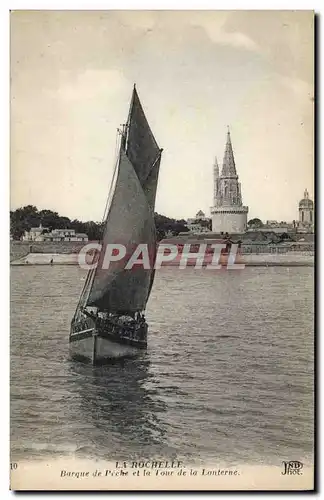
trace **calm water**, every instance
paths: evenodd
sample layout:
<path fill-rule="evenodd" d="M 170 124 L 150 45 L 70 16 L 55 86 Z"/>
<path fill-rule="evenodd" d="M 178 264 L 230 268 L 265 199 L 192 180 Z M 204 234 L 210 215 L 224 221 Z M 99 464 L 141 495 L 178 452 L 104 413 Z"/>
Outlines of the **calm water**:
<path fill-rule="evenodd" d="M 157 273 L 147 312 L 150 327 L 148 352 L 137 359 L 99 368 L 70 361 L 68 357 L 68 341 L 69 325 L 85 275 L 78 267 L 70 266 L 11 267 L 11 440 L 12 460 L 71 456 L 103 459 L 160 458 L 179 458 L 189 462 L 260 463 L 281 465 L 281 461 L 294 459 L 312 463 L 313 428 L 313 270 L 309 268 L 248 268 L 242 271 L 214 271 L 166 268 Z"/>

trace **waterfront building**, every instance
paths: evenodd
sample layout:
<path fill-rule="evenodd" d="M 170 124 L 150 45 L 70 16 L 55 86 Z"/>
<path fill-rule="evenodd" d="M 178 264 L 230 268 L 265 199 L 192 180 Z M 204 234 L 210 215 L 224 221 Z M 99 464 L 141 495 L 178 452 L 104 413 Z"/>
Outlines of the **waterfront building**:
<path fill-rule="evenodd" d="M 51 241 L 55 242 L 66 241 L 82 241 L 87 242 L 88 238 L 87 234 L 83 233 L 76 233 L 74 229 L 56 229 L 48 233 L 43 234 L 44 240 L 42 241 Z"/>
<path fill-rule="evenodd" d="M 82 241 L 87 242 L 88 238 L 87 234 L 83 233 L 76 233 L 74 229 L 55 229 L 49 232 L 49 228 L 44 228 L 41 223 L 38 228 L 31 228 L 30 231 L 26 231 L 22 237 L 23 241 L 36 241 L 34 242 L 42 241 L 58 242 L 67 241 Z"/>
<path fill-rule="evenodd" d="M 25 241 L 44 241 L 43 238 L 43 234 L 49 231 L 49 228 L 43 227 L 41 223 L 40 222 L 39 227 L 32 227 L 29 231 L 25 231 L 23 237 L 22 235 L 22 240 Z"/>
<path fill-rule="evenodd" d="M 230 131 L 228 130 L 224 157 L 223 162 L 221 176 L 219 170 L 217 159 L 215 160 L 214 169 L 214 205 L 211 209 L 212 219 L 212 231 L 216 233 L 244 233 L 247 228 L 247 221 L 248 207 L 243 205 L 242 199 L 241 186 L 237 173 L 236 168 L 231 140 Z"/>

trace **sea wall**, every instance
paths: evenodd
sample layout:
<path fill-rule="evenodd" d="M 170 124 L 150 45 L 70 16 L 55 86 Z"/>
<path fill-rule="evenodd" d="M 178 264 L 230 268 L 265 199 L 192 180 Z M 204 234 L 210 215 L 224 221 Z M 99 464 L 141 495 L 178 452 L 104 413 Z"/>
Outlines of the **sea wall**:
<path fill-rule="evenodd" d="M 79 253 L 81 249 L 85 246 L 86 242 L 74 242 L 70 241 L 62 242 L 32 242 L 14 241 L 10 241 L 10 261 L 20 259 L 30 253 L 53 254 L 75 254 Z"/>
<path fill-rule="evenodd" d="M 25 256 L 30 252 L 30 246 L 29 244 L 25 242 L 15 241 L 10 241 L 10 261 L 16 261 L 14 260 L 20 259 Z"/>
<path fill-rule="evenodd" d="M 314 266 L 314 256 L 303 253 L 295 252 L 291 252 L 287 254 L 258 254 L 242 255 L 235 260 L 236 264 L 243 264 L 246 266 L 265 266 L 269 267 L 276 266 Z M 67 254 L 45 253 L 30 253 L 20 259 L 18 259 L 11 262 L 11 266 L 50 265 L 78 265 L 78 254 L 74 253 Z M 179 268 L 180 258 L 161 264 L 165 267 L 171 266 Z M 220 260 L 220 264 L 227 267 L 228 261 L 228 256 L 223 256 Z M 196 263 L 195 259 L 188 259 L 187 265 L 190 267 L 195 265 Z M 211 264 L 212 256 L 210 256 L 205 259 L 204 264 L 205 265 Z"/>
<path fill-rule="evenodd" d="M 285 254 L 295 252 L 311 254 L 313 255 L 315 251 L 315 246 L 314 242 L 303 241 L 293 242 L 272 243 L 260 241 L 246 241 L 242 240 L 240 253 L 244 255 L 255 254 Z M 171 237 L 173 238 L 168 238 L 161 241 L 162 244 L 184 245 L 185 244 L 198 245 L 204 243 L 208 245 L 215 244 L 224 244 L 224 240 L 222 237 L 216 238 L 189 238 L 185 239 L 184 237 Z M 238 238 L 233 238 L 233 242 L 238 241 Z"/>
<path fill-rule="evenodd" d="M 241 253 L 245 255 L 250 254 L 284 254 L 296 252 L 300 252 L 310 254 L 314 254 L 315 248 L 314 243 L 302 242 L 295 242 L 276 244 L 271 244 L 254 242 L 252 243 L 242 243 L 241 249 Z"/>
<path fill-rule="evenodd" d="M 85 245 L 87 243 L 81 242 L 30 242 L 10 241 L 10 262 L 16 261 L 21 259 L 29 254 L 53 254 L 57 255 L 62 254 L 78 254 Z M 314 255 L 314 243 L 310 242 L 294 242 L 278 244 L 273 244 L 273 245 L 260 242 L 246 243 L 243 242 L 241 248 L 241 253 L 244 255 L 272 254 L 276 255 L 281 254 L 294 254 L 295 252 L 310 256 Z M 172 243 L 176 245 L 177 241 L 173 238 Z M 167 242 L 171 243 L 171 240 L 163 240 Z M 189 239 L 187 243 L 191 243 Z M 178 242 L 183 244 L 183 241 Z"/>

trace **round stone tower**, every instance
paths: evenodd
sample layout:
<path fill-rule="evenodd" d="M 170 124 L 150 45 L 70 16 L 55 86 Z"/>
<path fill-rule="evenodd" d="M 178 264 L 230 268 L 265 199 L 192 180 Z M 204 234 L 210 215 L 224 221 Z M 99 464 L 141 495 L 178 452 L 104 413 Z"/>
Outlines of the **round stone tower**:
<path fill-rule="evenodd" d="M 247 226 L 247 221 L 248 207 L 242 204 L 241 186 L 238 179 L 229 129 L 227 135 L 227 139 L 221 175 L 219 177 L 219 168 L 216 160 L 214 167 L 214 206 L 211 210 L 212 218 L 212 231 L 218 233 L 245 233 Z"/>

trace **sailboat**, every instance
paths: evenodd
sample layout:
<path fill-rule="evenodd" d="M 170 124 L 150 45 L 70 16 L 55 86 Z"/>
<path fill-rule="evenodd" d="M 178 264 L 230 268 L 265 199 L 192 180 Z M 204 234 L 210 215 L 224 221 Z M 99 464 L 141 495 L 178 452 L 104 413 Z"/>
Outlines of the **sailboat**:
<path fill-rule="evenodd" d="M 118 136 L 118 151 L 113 178 L 111 184 L 105 212 L 103 233 L 100 243 L 102 248 L 96 255 L 96 264 L 88 273 L 71 324 L 69 343 L 71 357 L 96 364 L 114 358 L 136 355 L 139 351 L 147 348 L 147 339 L 148 325 L 145 318 L 145 309 L 153 284 L 157 242 L 154 215 L 155 200 L 162 152 L 157 143 L 150 128 L 134 85 L 127 122 L 123 125 L 121 130 L 117 129 Z M 135 248 L 142 244 L 147 244 L 150 261 L 149 269 L 138 264 L 130 269 L 125 269 L 125 264 Z M 126 246 L 125 258 L 109 263 L 108 269 L 104 264 L 106 246 L 118 243 Z"/>

